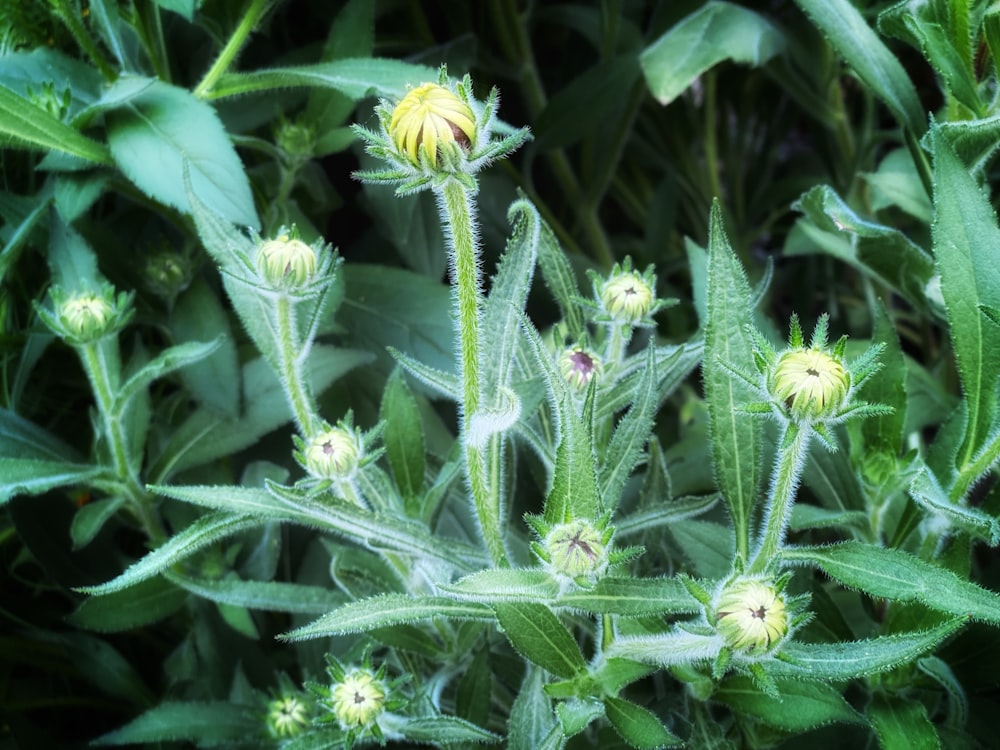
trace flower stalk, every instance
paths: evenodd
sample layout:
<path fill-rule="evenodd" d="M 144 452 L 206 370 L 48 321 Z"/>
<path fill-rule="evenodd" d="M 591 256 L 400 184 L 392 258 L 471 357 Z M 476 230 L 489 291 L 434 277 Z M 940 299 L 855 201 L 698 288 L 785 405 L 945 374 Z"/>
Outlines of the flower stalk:
<path fill-rule="evenodd" d="M 307 345 L 300 352 L 295 343 L 295 318 L 292 300 L 284 293 L 278 293 L 276 300 L 276 316 L 278 328 L 280 363 L 280 378 L 297 425 L 303 435 L 310 435 L 318 424 L 319 420 L 313 398 L 308 384 L 303 376 L 302 367 L 309 350 Z"/>

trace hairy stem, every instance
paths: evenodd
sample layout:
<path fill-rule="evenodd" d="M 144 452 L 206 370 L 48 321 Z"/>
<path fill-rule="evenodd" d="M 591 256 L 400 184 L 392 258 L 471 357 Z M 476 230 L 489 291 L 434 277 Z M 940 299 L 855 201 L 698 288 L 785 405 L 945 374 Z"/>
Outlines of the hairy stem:
<path fill-rule="evenodd" d="M 752 575 L 764 572 L 770 565 L 774 557 L 781 547 L 798 485 L 812 430 L 810 426 L 790 421 L 786 425 L 780 442 L 768 498 L 764 527 L 759 544 L 750 561 L 747 572 Z"/>
<path fill-rule="evenodd" d="M 298 351 L 296 344 L 294 311 L 292 302 L 286 294 L 279 294 L 276 301 L 276 312 L 279 341 L 280 363 L 281 370 L 279 376 L 300 431 L 307 438 L 318 429 L 318 421 L 317 413 L 308 384 L 302 374 L 302 365 L 303 353 Z"/>
<path fill-rule="evenodd" d="M 215 85 L 220 77 L 227 71 L 246 42 L 251 33 L 269 9 L 274 0 L 252 0 L 250 6 L 215 62 L 194 90 L 194 95 L 200 98 L 205 98 Z"/>

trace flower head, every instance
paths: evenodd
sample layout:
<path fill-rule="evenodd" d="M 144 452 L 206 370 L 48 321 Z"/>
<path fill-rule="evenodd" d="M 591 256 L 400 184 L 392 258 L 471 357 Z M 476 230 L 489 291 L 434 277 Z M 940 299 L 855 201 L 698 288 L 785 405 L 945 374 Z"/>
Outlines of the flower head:
<path fill-rule="evenodd" d="M 737 651 L 753 654 L 759 654 L 772 649 L 788 632 L 788 619 L 784 597 L 771 582 L 752 579 L 741 579 L 731 584 L 722 591 L 715 606 L 716 626 L 728 646 Z"/>
<path fill-rule="evenodd" d="M 592 351 L 580 345 L 576 345 L 565 349 L 559 358 L 559 368 L 564 379 L 576 390 L 585 390 L 594 378 L 599 380 L 603 373 L 603 366 L 599 357 Z"/>
<path fill-rule="evenodd" d="M 298 695 L 283 695 L 270 702 L 268 706 L 267 725 L 272 736 L 280 738 L 295 736 L 303 731 L 308 725 L 310 720 L 308 704 Z"/>
<path fill-rule="evenodd" d="M 338 721 L 345 730 L 367 727 L 372 724 L 386 708 L 387 687 L 377 675 L 369 669 L 356 669 L 344 675 L 333 687 L 331 694 L 333 711 Z"/>
<path fill-rule="evenodd" d="M 655 327 L 652 315 L 677 301 L 672 299 L 656 299 L 656 276 L 651 265 L 643 273 L 633 268 L 631 258 L 627 256 L 622 263 L 616 263 L 605 279 L 593 271 L 588 271 L 593 286 L 594 300 L 583 303 L 597 312 L 596 321 L 632 328 L 637 327 Z"/>
<path fill-rule="evenodd" d="M 813 417 L 832 416 L 842 407 L 850 387 L 850 377 L 841 359 L 824 350 L 810 348 L 786 351 L 780 355 L 772 372 L 771 391 L 778 400 L 783 401 L 792 414 Z"/>
<path fill-rule="evenodd" d="M 550 569 L 554 574 L 571 578 L 592 578 L 600 576 L 608 567 L 608 558 L 606 548 L 609 541 L 607 531 L 602 531 L 588 520 L 575 520 L 554 526 L 544 538 L 542 547 L 548 559 Z"/>
<path fill-rule="evenodd" d="M 346 480 L 351 478 L 358 468 L 362 450 L 360 438 L 352 429 L 339 426 L 322 430 L 312 435 L 307 441 L 303 452 L 305 466 L 310 473 L 319 478 Z"/>
<path fill-rule="evenodd" d="M 113 313 L 113 309 L 108 300 L 97 294 L 90 292 L 82 292 L 66 299 L 60 306 L 58 311 L 59 317 L 68 332 L 80 339 L 90 339 L 99 338 L 104 332 Z"/>
<path fill-rule="evenodd" d="M 258 247 L 256 262 L 261 275 L 271 284 L 278 288 L 293 288 L 300 287 L 313 277 L 317 268 L 317 256 L 315 250 L 300 240 L 284 232 L 274 239 L 262 242 Z"/>
<path fill-rule="evenodd" d="M 56 284 L 49 291 L 52 308 L 36 302 L 35 308 L 40 318 L 49 329 L 65 341 L 77 345 L 93 343 L 120 330 L 129 320 L 133 312 L 132 305 L 133 293 L 117 293 L 109 283 L 103 283 L 98 290 L 85 289 L 69 293 Z"/>
<path fill-rule="evenodd" d="M 432 83 L 426 83 L 409 91 L 393 110 L 388 130 L 389 134 L 399 151 L 405 154 L 414 165 L 420 166 L 420 145 L 424 148 L 424 153 L 432 168 L 437 166 L 439 149 L 455 144 L 467 151 L 474 145 L 476 137 L 475 116 L 469 104 L 445 86 Z"/>

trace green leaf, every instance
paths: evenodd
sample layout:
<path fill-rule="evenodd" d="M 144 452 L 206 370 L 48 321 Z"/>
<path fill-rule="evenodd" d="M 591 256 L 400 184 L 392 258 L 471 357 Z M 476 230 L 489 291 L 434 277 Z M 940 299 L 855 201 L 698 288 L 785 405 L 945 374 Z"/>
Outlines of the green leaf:
<path fill-rule="evenodd" d="M 23 250 L 28 247 L 36 229 L 49 215 L 50 199 L 38 200 L 38 204 L 27 214 L 19 215 L 13 220 L 8 220 L 8 225 L 5 229 L 6 242 L 0 250 L 0 283 L 7 277 L 8 270 L 16 265 Z"/>
<path fill-rule="evenodd" d="M 202 405 L 215 409 L 228 417 L 236 417 L 240 410 L 240 370 L 237 350 L 233 338 L 228 316 L 219 299 L 203 280 L 199 278 L 177 298 L 170 312 L 168 324 L 173 340 L 179 343 L 215 339 L 219 347 L 209 357 L 185 369 L 180 375 L 185 386 Z"/>
<path fill-rule="evenodd" d="M 280 636 L 284 640 L 294 641 L 334 635 L 369 632 L 375 629 L 439 618 L 450 618 L 462 620 L 494 620 L 493 611 L 486 605 L 473 602 L 464 602 L 444 597 L 430 596 L 413 597 L 403 594 L 388 594 L 345 604 L 308 625 L 296 629 Z"/>
<path fill-rule="evenodd" d="M 926 116 L 915 88 L 899 61 L 873 31 L 850 0 L 795 0 L 799 6 L 865 84 L 890 109 L 897 121 L 919 137 L 926 129 Z"/>
<path fill-rule="evenodd" d="M 66 462 L 34 459 L 0 457 L 0 505 L 19 495 L 39 495 L 55 488 L 87 483 L 100 477 L 107 472 L 103 467 L 84 465 Z"/>
<path fill-rule="evenodd" d="M 228 702 L 166 702 L 149 710 L 123 727 L 91 741 L 97 745 L 126 745 L 188 740 L 194 741 L 200 745 L 217 744 L 235 740 L 245 740 L 249 737 L 260 737 L 263 742 L 263 724 L 260 707 L 240 705 Z"/>
<path fill-rule="evenodd" d="M 582 310 L 576 301 L 580 295 L 575 274 L 567 256 L 563 250 L 550 226 L 543 221 L 541 225 L 538 241 L 537 259 L 542 278 L 559 308 L 562 321 L 566 327 L 567 336 L 578 341 L 584 332 L 584 322 Z"/>
<path fill-rule="evenodd" d="M 160 577 L 156 577 L 139 583 L 125 590 L 98 597 L 92 597 L 83 601 L 75 611 L 68 616 L 68 621 L 76 627 L 99 632 L 121 632 L 156 623 L 177 611 L 188 599 L 188 593 Z"/>
<path fill-rule="evenodd" d="M 553 605 L 599 614 L 614 614 L 632 617 L 700 612 L 701 607 L 677 578 L 620 578 L 606 577 L 599 580 L 593 587 L 573 589 L 562 595 Z"/>
<path fill-rule="evenodd" d="M 101 165 L 110 165 L 112 161 L 107 149 L 102 145 L 86 137 L 48 112 L 4 86 L 0 86 L 0 144 L 42 151 L 58 151 Z"/>
<path fill-rule="evenodd" d="M 564 740 L 560 725 L 552 708 L 552 701 L 543 689 L 545 680 L 544 671 L 529 663 L 526 667 L 524 679 L 512 706 L 508 723 L 508 750 L 542 750 L 542 748 L 562 748 Z M 558 742 L 552 743 L 558 737 Z"/>
<path fill-rule="evenodd" d="M 757 67 L 763 65 L 785 48 L 785 41 L 782 32 L 761 15 L 732 3 L 714 0 L 706 3 L 675 25 L 641 53 L 640 62 L 650 90 L 661 104 L 667 105 L 687 89 L 704 73 L 722 61 L 729 60 Z"/>
<path fill-rule="evenodd" d="M 157 80 L 119 108 L 106 113 L 109 144 L 116 163 L 125 175 L 146 194 L 156 200 L 185 212 L 192 211 L 185 184 L 185 169 L 189 171 L 191 188 L 200 201 L 211 211 L 234 223 L 256 228 L 260 226 L 246 174 L 229 138 L 213 109 L 187 91 Z"/>
<path fill-rule="evenodd" d="M 440 589 L 466 600 L 487 603 L 511 601 L 516 602 L 552 602 L 558 594 L 558 585 L 546 571 L 535 569 L 488 569 L 479 571 L 463 578 L 452 584 L 440 584 Z"/>
<path fill-rule="evenodd" d="M 492 604 L 501 628 L 516 651 L 524 657 L 558 677 L 569 678 L 586 670 L 586 665 L 579 647 L 573 637 L 556 615 L 543 604 L 520 602 L 505 602 Z"/>
<path fill-rule="evenodd" d="M 849 588 L 862 591 L 873 597 L 902 601 L 917 601 L 934 610 L 1000 625 L 1000 595 L 982 588 L 957 576 L 953 573 L 898 549 L 883 548 L 852 541 L 824 546 L 808 546 L 787 548 L 781 552 L 782 559 L 789 563 L 814 565 Z"/>
<path fill-rule="evenodd" d="M 74 515 L 70 531 L 74 549 L 79 549 L 89 544 L 105 525 L 125 503 L 125 497 L 117 496 L 90 501 L 83 505 Z"/>
<path fill-rule="evenodd" d="M 909 488 L 911 497 L 933 517 L 944 519 L 949 527 L 963 530 L 977 539 L 985 540 L 992 548 L 1000 544 L 1000 520 L 978 509 L 951 501 L 929 469 L 925 466 L 917 473 Z"/>
<path fill-rule="evenodd" d="M 476 651 L 464 674 L 460 677 L 456 685 L 455 712 L 458 716 L 481 726 L 489 722 L 492 709 L 492 686 L 494 674 L 492 669 L 489 643 L 485 638 L 483 643 Z M 494 617 L 490 611 L 490 618 Z"/>
<path fill-rule="evenodd" d="M 551 489 L 546 497 L 544 515 L 546 522 L 553 525 L 565 523 L 574 519 L 595 519 L 603 511 L 595 471 L 596 462 L 592 442 L 592 428 L 589 421 L 577 414 L 576 405 L 568 394 L 563 397 L 560 407 L 561 416 L 560 423 L 561 435 L 556 450 L 556 460 Z"/>
<path fill-rule="evenodd" d="M 983 317 L 979 305 L 1000 306 L 1000 266 L 996 262 L 996 249 L 1000 244 L 1000 230 L 994 210 L 976 182 L 969 174 L 945 139 L 934 128 L 930 135 L 934 156 L 934 191 L 935 219 L 931 229 L 936 262 L 941 278 L 941 288 L 951 328 L 951 337 L 968 409 L 968 419 L 964 442 L 959 457 L 959 468 L 968 464 L 992 431 L 996 412 L 996 386 L 1000 365 L 1000 329 Z"/>
<path fill-rule="evenodd" d="M 616 539 L 640 534 L 662 526 L 670 526 L 676 522 L 699 515 L 709 510 L 717 504 L 720 498 L 718 494 L 673 499 L 661 496 L 656 498 L 658 505 L 629 514 L 615 523 Z"/>
<path fill-rule="evenodd" d="M 410 719 L 406 721 L 403 732 L 408 740 L 424 743 L 447 744 L 468 742 L 483 743 L 496 743 L 502 741 L 502 737 L 463 719 L 453 716 L 430 716 Z"/>
<path fill-rule="evenodd" d="M 939 750 L 941 743 L 933 724 L 928 718 L 925 707 L 917 701 L 900 695 L 888 695 L 878 692 L 866 709 L 866 714 L 877 735 L 881 750 Z"/>
<path fill-rule="evenodd" d="M 901 147 L 889 152 L 880 162 L 875 172 L 861 173 L 864 179 L 872 189 L 871 209 L 876 212 L 894 205 L 929 226 L 932 216 L 932 205 L 927 192 L 921 183 L 921 179 L 911 155 L 907 149 Z"/>
<path fill-rule="evenodd" d="M 752 311 L 752 294 L 744 272 L 730 245 L 725 233 L 720 206 L 716 200 L 712 207 L 709 236 L 708 295 L 708 321 L 706 326 L 703 377 L 710 424 L 710 432 L 715 478 L 729 510 L 735 530 L 738 558 L 744 560 L 748 557 L 751 514 L 758 495 L 762 475 L 761 438 L 761 422 L 753 416 L 741 412 L 741 406 L 759 397 L 722 365 L 726 363 L 754 373 L 753 348 L 745 329 Z"/>
<path fill-rule="evenodd" d="M 967 725 L 969 716 L 969 707 L 965 689 L 947 662 L 935 656 L 926 656 L 917 660 L 917 666 L 920 671 L 932 679 L 948 693 L 948 724 L 957 727 L 963 727 Z"/>
<path fill-rule="evenodd" d="M 12 410 L 0 408 L 0 456 L 11 458 L 49 459 L 59 461 L 71 460 L 77 457 L 74 449 L 57 436 L 53 435 L 34 423 L 22 417 Z"/>
<path fill-rule="evenodd" d="M 780 655 L 788 661 L 777 661 L 767 667 L 769 674 L 776 677 L 783 676 L 825 681 L 844 681 L 894 669 L 911 663 L 937 646 L 946 638 L 959 630 L 966 622 L 965 618 L 954 618 L 928 630 L 883 636 L 859 641 L 847 641 L 835 643 L 806 643 L 793 641 L 782 646 Z"/>
<path fill-rule="evenodd" d="M 871 403 L 885 404 L 893 408 L 893 413 L 876 415 L 867 418 L 860 424 L 866 453 L 873 453 L 880 450 L 896 457 L 901 451 L 906 418 L 907 403 L 905 386 L 907 374 L 906 366 L 896 329 L 882 304 L 877 302 L 874 311 L 873 341 L 886 344 L 878 358 L 882 368 L 864 385 L 859 394 L 861 398 Z"/>
<path fill-rule="evenodd" d="M 315 614 L 327 612 L 345 602 L 343 593 L 317 586 L 277 581 L 244 580 L 234 577 L 215 579 L 198 578 L 181 573 L 168 571 L 166 577 L 186 591 L 217 603 L 233 607 L 270 611 Z"/>
<path fill-rule="evenodd" d="M 643 707 L 621 698 L 606 696 L 604 699 L 605 713 L 613 728 L 631 747 L 651 750 L 658 748 L 683 745 L 683 741 L 667 730 L 655 714 Z"/>
<path fill-rule="evenodd" d="M 576 699 L 567 701 L 560 701 L 556 706 L 556 711 L 563 733 L 567 737 L 571 737 L 581 732 L 594 721 L 604 715 L 604 707 L 602 703 L 586 700 Z"/>
<path fill-rule="evenodd" d="M 97 267 L 97 257 L 95 252 L 81 235 L 55 211 L 50 211 L 48 261 L 54 282 L 68 292 L 83 291 L 97 291 L 103 279 Z"/>
<path fill-rule="evenodd" d="M 414 498 L 422 492 L 424 485 L 425 461 L 425 445 L 422 421 L 417 403 L 398 368 L 390 378 L 383 393 L 379 418 L 387 424 L 382 436 L 392 473 L 400 492 L 404 498 Z"/>
<path fill-rule="evenodd" d="M 831 722 L 859 723 L 861 718 L 833 686 L 820 682 L 778 679 L 776 681 L 780 697 L 772 697 L 761 692 L 749 677 L 738 675 L 726 679 L 715 693 L 712 698 L 726 704 L 738 713 L 753 717 L 766 724 L 790 732 L 805 732 Z"/>
<path fill-rule="evenodd" d="M 208 94 L 208 98 L 220 98 L 290 87 L 318 87 L 334 89 L 354 100 L 359 100 L 371 96 L 393 100 L 401 99 L 409 86 L 416 86 L 424 82 L 439 80 L 436 69 L 392 59 L 364 58 L 347 58 L 318 64 L 259 70 L 249 73 L 231 73 L 223 76 Z"/>
<path fill-rule="evenodd" d="M 222 539 L 261 524 L 262 520 L 256 517 L 236 516 L 220 512 L 201 517 L 182 531 L 175 534 L 165 543 L 128 567 L 124 572 L 114 579 L 101 585 L 80 587 L 80 591 L 94 595 L 103 595 L 120 591 L 140 582 L 156 576 L 176 563 L 186 559 L 199 550 Z"/>
<path fill-rule="evenodd" d="M 949 143 L 961 162 L 974 174 L 981 174 L 987 167 L 1000 146 L 1000 114 L 978 119 L 936 123 L 934 128 L 939 136 Z M 925 136 L 923 143 L 928 142 Z"/>
<path fill-rule="evenodd" d="M 115 395 L 115 408 L 121 412 L 132 398 L 154 381 L 172 372 L 198 363 L 210 356 L 226 342 L 233 346 L 229 340 L 219 335 L 213 341 L 203 342 L 190 342 L 167 348 L 132 375 Z M 235 381 L 230 381 L 226 384 L 232 389 Z M 233 355 L 235 358 L 235 347 L 233 347 Z"/>

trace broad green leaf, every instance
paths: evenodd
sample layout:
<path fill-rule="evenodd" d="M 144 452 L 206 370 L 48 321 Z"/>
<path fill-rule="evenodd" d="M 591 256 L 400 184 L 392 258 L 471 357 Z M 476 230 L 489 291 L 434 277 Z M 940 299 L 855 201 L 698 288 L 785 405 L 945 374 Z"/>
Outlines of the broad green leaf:
<path fill-rule="evenodd" d="M 111 165 L 112 161 L 106 147 L 86 137 L 45 110 L 0 84 L 0 144 L 42 151 L 59 151 L 101 165 Z"/>
<path fill-rule="evenodd" d="M 655 349 L 651 344 L 647 349 L 645 363 L 631 407 L 619 421 L 605 452 L 605 456 L 598 469 L 598 489 L 605 511 L 614 511 L 619 503 L 624 486 L 633 470 L 642 458 L 643 452 L 653 427 L 658 405 L 656 386 L 658 380 L 655 359 Z"/>
<path fill-rule="evenodd" d="M 0 505 L 19 495 L 39 495 L 55 488 L 88 483 L 105 475 L 106 469 L 97 466 L 77 464 L 68 462 L 37 459 L 0 457 Z"/>
<path fill-rule="evenodd" d="M 592 588 L 576 588 L 562 595 L 551 606 L 564 607 L 594 613 L 628 616 L 640 616 L 691 613 L 699 612 L 701 607 L 679 580 L 672 578 L 620 578 L 607 577 L 600 579 Z"/>
<path fill-rule="evenodd" d="M 295 641 L 326 636 L 368 632 L 376 629 L 440 618 L 493 621 L 494 617 L 492 610 L 484 604 L 434 596 L 413 597 L 403 594 L 388 594 L 345 604 L 306 626 L 300 627 L 281 636 L 283 640 Z"/>
<path fill-rule="evenodd" d="M 524 657 L 557 677 L 570 678 L 586 669 L 584 658 L 574 638 L 555 614 L 543 604 L 519 602 L 506 602 L 492 604 L 501 628 L 515 650 Z"/>
<path fill-rule="evenodd" d="M 968 409 L 968 419 L 964 443 L 959 455 L 959 470 L 968 464 L 994 429 L 997 377 L 1000 372 L 1000 329 L 984 318 L 979 305 L 1000 306 L 1000 266 L 996 262 L 995 250 L 1000 244 L 1000 229 L 995 212 L 978 185 L 958 159 L 954 150 L 935 128 L 930 135 L 934 156 L 934 191 L 935 219 L 931 230 L 937 268 L 941 277 L 941 288 L 951 329 L 951 337 Z"/>
<path fill-rule="evenodd" d="M 698 77 L 722 61 L 729 60 L 757 67 L 763 65 L 785 48 L 785 41 L 781 31 L 761 15 L 733 3 L 713 0 L 704 4 L 669 30 L 641 53 L 640 63 L 648 85 L 654 96 L 663 105 L 668 104 L 691 86 Z"/>
<path fill-rule="evenodd" d="M 880 403 L 893 407 L 893 413 L 868 417 L 861 424 L 866 454 L 881 450 L 894 457 L 901 452 L 906 418 L 907 403 L 905 386 L 907 374 L 906 366 L 896 329 L 880 301 L 875 306 L 874 313 L 873 341 L 886 344 L 879 356 L 881 367 L 862 388 L 859 394 L 861 398 L 871 403 Z"/>
<path fill-rule="evenodd" d="M 965 618 L 954 618 L 928 630 L 875 637 L 859 641 L 847 641 L 835 643 L 808 643 L 793 641 L 780 647 L 781 653 L 788 661 L 777 661 L 767 667 L 770 675 L 777 677 L 785 676 L 822 681 L 844 681 L 891 670 L 911 663 L 937 646 L 946 638 L 959 630 L 966 622 Z"/>
<path fill-rule="evenodd" d="M 55 283 L 61 286 L 66 292 L 73 293 L 79 291 L 97 291 L 103 279 L 97 266 L 97 255 L 80 233 L 53 210 L 50 213 L 48 263 Z"/>
<path fill-rule="evenodd" d="M 192 210 L 185 185 L 185 169 L 189 172 L 192 191 L 211 211 L 234 223 L 256 228 L 260 226 L 247 178 L 229 137 L 212 108 L 185 90 L 157 81 L 121 107 L 106 113 L 109 144 L 116 163 L 125 175 L 147 195 L 167 205 L 186 212 Z"/>
<path fill-rule="evenodd" d="M 513 230 L 492 282 L 489 295 L 484 304 L 481 319 L 481 357 L 480 367 L 481 387 L 487 407 L 493 406 L 492 402 L 500 388 L 510 386 L 517 348 L 520 341 L 520 322 L 518 313 L 524 309 L 533 278 L 543 224 L 536 208 L 524 197 L 511 204 L 508 214 Z"/>
<path fill-rule="evenodd" d="M 703 376 L 709 418 L 714 475 L 734 523 L 737 558 L 746 560 L 749 550 L 750 518 L 758 495 L 762 474 L 761 439 L 761 422 L 753 416 L 741 412 L 743 405 L 758 398 L 752 390 L 722 365 L 726 363 L 749 372 L 754 372 L 753 348 L 745 329 L 752 312 L 752 294 L 744 272 L 730 245 L 725 233 L 720 206 L 717 201 L 713 205 L 710 219 L 708 281 L 708 321 L 706 325 Z"/>
<path fill-rule="evenodd" d="M 331 88 L 355 100 L 372 96 L 392 100 L 401 99 L 408 87 L 438 81 L 438 73 L 434 69 L 393 59 L 363 58 L 346 58 L 318 64 L 259 70 L 249 73 L 231 73 L 222 77 L 207 96 L 212 99 L 298 86 Z"/>
<path fill-rule="evenodd" d="M 67 173 L 54 176 L 53 194 L 56 207 L 61 217 L 70 224 L 87 213 L 94 204 L 104 193 L 108 189 L 110 178 L 109 174 L 89 171 L 84 173 Z"/>
<path fill-rule="evenodd" d="M 202 279 L 196 279 L 192 285 L 178 296 L 170 312 L 168 324 L 173 340 L 178 343 L 216 339 L 218 347 L 209 357 L 186 368 L 180 375 L 185 386 L 202 405 L 216 409 L 226 416 L 235 417 L 239 414 L 241 390 L 239 360 L 227 313 L 218 297 Z"/>
<path fill-rule="evenodd" d="M 127 380 L 119 392 L 115 394 L 115 406 L 118 411 L 123 410 L 130 400 L 154 381 L 174 371 L 196 365 L 217 350 L 225 343 L 233 344 L 228 340 L 219 335 L 214 340 L 205 342 L 189 342 L 170 347 L 164 350 L 156 357 L 147 363 Z M 232 390 L 238 381 L 229 381 L 226 385 Z M 235 358 L 235 347 L 233 347 L 233 355 Z"/>
<path fill-rule="evenodd" d="M 404 498 L 414 498 L 422 492 L 424 484 L 425 462 L 425 444 L 423 426 L 417 402 L 398 369 L 390 377 L 383 393 L 379 418 L 386 423 L 382 436 L 392 473 L 400 492 Z"/>
<path fill-rule="evenodd" d="M 215 579 L 198 578 L 181 573 L 168 571 L 165 577 L 186 591 L 217 603 L 233 607 L 269 611 L 315 614 L 326 612 L 344 603 L 345 599 L 342 593 L 317 586 L 277 581 L 265 581 L 245 580 L 235 577 Z"/>
<path fill-rule="evenodd" d="M 422 743 L 445 744 L 470 742 L 479 743 L 497 743 L 501 741 L 502 737 L 461 718 L 441 715 L 437 716 L 419 717 L 407 720 L 404 731 L 406 739 Z"/>
<path fill-rule="evenodd" d="M 560 405 L 561 417 L 560 421 L 561 435 L 556 450 L 556 460 L 551 488 L 545 500 L 544 517 L 549 524 L 561 524 L 576 519 L 595 519 L 603 510 L 595 473 L 596 462 L 592 442 L 592 428 L 588 420 L 578 415 L 575 404 L 567 394 Z"/>
<path fill-rule="evenodd" d="M 572 737 L 579 733 L 605 713 L 603 704 L 593 701 L 578 699 L 560 701 L 556 706 L 556 711 L 563 733 L 567 737 Z"/>
<path fill-rule="evenodd" d="M 749 677 L 737 675 L 726 679 L 714 694 L 713 699 L 724 703 L 738 713 L 753 717 L 768 725 L 792 732 L 805 732 L 831 722 L 857 723 L 862 719 L 834 687 L 826 683 L 783 679 L 776 680 L 779 698 L 769 696 L 760 691 Z"/>
<path fill-rule="evenodd" d="M 725 576 L 731 571 L 734 549 L 734 538 L 732 528 L 715 522 L 698 519 L 678 521 L 669 527 L 669 532 L 677 545 L 691 563 L 694 573 L 704 578 L 717 579 Z"/>
<path fill-rule="evenodd" d="M 185 529 L 173 535 L 168 541 L 128 567 L 124 572 L 111 581 L 100 585 L 79 587 L 81 591 L 94 595 L 102 595 L 117 592 L 156 576 L 176 563 L 189 557 L 201 549 L 222 539 L 263 523 L 259 518 L 250 516 L 236 516 L 220 512 L 201 517 Z"/>
<path fill-rule="evenodd" d="M 609 721 L 617 733 L 632 747 L 642 750 L 684 745 L 683 741 L 665 728 L 660 720 L 652 712 L 645 708 L 622 698 L 607 696 L 604 699 L 605 713 Z"/>
<path fill-rule="evenodd" d="M 881 750 L 939 750 L 941 743 L 933 724 L 929 719 L 924 705 L 916 700 L 899 695 L 889 695 L 880 692 L 876 694 L 866 708 L 866 715 L 876 733 Z"/>
<path fill-rule="evenodd" d="M 850 0 L 795 0 L 798 5 L 876 97 L 882 100 L 899 122 L 918 137 L 927 129 L 926 116 L 915 88 L 902 65 L 871 28 Z"/>
<path fill-rule="evenodd" d="M 158 622 L 177 611 L 188 599 L 188 593 L 160 577 L 156 577 L 141 582 L 125 590 L 98 597 L 91 597 L 84 600 L 75 611 L 68 616 L 68 621 L 76 627 L 99 632 L 122 632 Z"/>
<path fill-rule="evenodd" d="M 264 727 L 259 706 L 241 705 L 228 702 L 167 702 L 154 707 L 121 728 L 101 736 L 91 742 L 96 745 L 130 745 L 189 740 L 201 745 L 217 745 L 228 741 L 245 740 L 249 737 L 259 737 L 264 741 Z"/>
<path fill-rule="evenodd" d="M 812 188 L 797 200 L 794 207 L 803 212 L 808 219 L 796 223 L 796 230 L 805 234 L 806 242 L 790 244 L 788 254 L 824 252 L 846 263 L 904 296 L 913 306 L 927 310 L 926 288 L 935 272 L 932 258 L 900 231 L 861 217 L 828 186 L 820 185 Z"/>
<path fill-rule="evenodd" d="M 932 609 L 942 612 L 1000 625 L 1000 595 L 960 578 L 952 572 L 920 559 L 902 550 L 878 547 L 852 541 L 832 545 L 793 547 L 784 549 L 780 554 L 784 561 L 800 565 L 814 565 L 849 588 L 860 590 L 873 597 L 902 601 L 917 601 Z"/>

